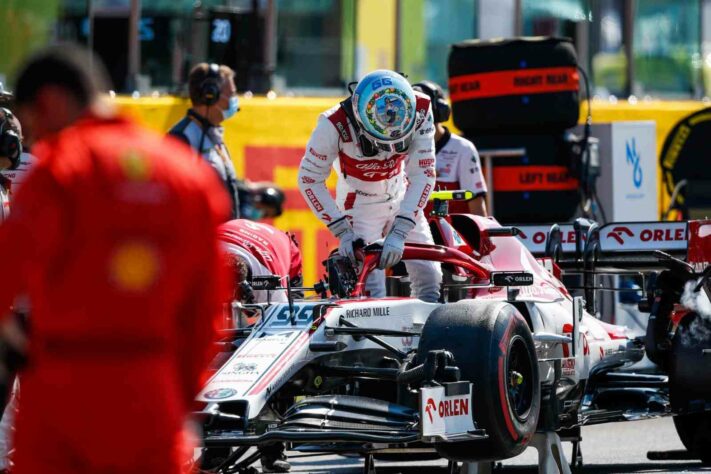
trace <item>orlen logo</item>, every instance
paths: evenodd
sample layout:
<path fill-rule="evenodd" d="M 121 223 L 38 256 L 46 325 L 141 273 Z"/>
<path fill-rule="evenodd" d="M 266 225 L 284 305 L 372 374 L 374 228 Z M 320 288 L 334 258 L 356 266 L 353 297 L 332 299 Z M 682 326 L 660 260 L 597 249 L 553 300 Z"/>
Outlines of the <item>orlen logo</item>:
<path fill-rule="evenodd" d="M 437 412 L 437 408 L 435 403 L 433 399 L 429 398 L 427 401 L 425 409 L 429 417 L 430 421 L 430 423 L 433 423 L 433 413 L 436 414 Z"/>
<path fill-rule="evenodd" d="M 672 229 L 668 228 L 664 229 L 657 229 L 647 228 L 640 231 L 639 236 L 640 241 L 645 242 L 661 242 L 682 241 L 686 240 L 685 233 L 685 229 L 681 228 Z M 624 244 L 626 236 L 632 238 L 636 236 L 628 227 L 622 226 L 616 226 L 607 235 L 608 238 L 612 237 L 614 239 L 620 244 Z"/>
<path fill-rule="evenodd" d="M 324 210 L 320 202 L 317 198 L 312 190 L 312 189 L 309 188 L 305 190 L 305 193 L 308 198 L 317 212 L 320 212 Z"/>
<path fill-rule="evenodd" d="M 431 189 L 431 185 L 427 184 L 424 189 L 419 200 L 418 205 L 419 208 L 423 208 L 426 204 L 429 193 Z"/>
<path fill-rule="evenodd" d="M 612 237 L 614 239 L 620 244 L 624 244 L 623 234 L 629 237 L 634 237 L 634 233 L 628 228 L 623 226 L 617 226 L 612 229 L 607 235 L 608 238 Z"/>
<path fill-rule="evenodd" d="M 575 234 L 574 230 L 567 231 L 563 230 L 561 233 L 561 243 L 565 244 L 568 243 L 572 244 L 576 242 Z M 538 231 L 532 234 L 531 241 L 535 244 L 543 244 L 546 240 L 547 236 L 547 232 Z M 529 239 L 528 235 L 519 229 L 519 235 L 521 239 L 525 240 Z M 583 234 L 582 237 L 584 241 L 587 237 Z"/>
<path fill-rule="evenodd" d="M 451 400 L 446 400 L 440 401 L 438 407 L 432 398 L 428 398 L 425 409 L 430 419 L 431 424 L 434 418 L 433 414 L 437 415 L 441 418 L 445 418 L 455 416 L 469 415 L 469 401 L 467 398 L 463 398 Z"/>

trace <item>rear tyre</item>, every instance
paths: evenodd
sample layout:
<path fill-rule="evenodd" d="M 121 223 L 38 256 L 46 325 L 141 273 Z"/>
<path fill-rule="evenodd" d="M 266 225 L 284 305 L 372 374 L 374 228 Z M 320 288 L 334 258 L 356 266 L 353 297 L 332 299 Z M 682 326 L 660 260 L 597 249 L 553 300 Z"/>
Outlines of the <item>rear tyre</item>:
<path fill-rule="evenodd" d="M 702 461 L 703 464 L 707 465 L 711 464 L 711 453 L 708 448 L 711 444 L 711 414 L 705 413 L 706 414 L 682 415 L 678 415 L 673 417 L 675 427 L 680 439 L 687 450 Z"/>
<path fill-rule="evenodd" d="M 703 350 L 711 348 L 711 322 L 695 313 L 688 313 L 680 322 L 673 339 L 669 363 L 670 381 L 670 396 L 672 408 L 689 414 L 674 416 L 675 428 L 686 449 L 705 464 L 711 464 L 711 453 L 708 448 L 711 444 L 711 413 L 707 412 L 688 413 L 690 410 L 699 409 L 711 400 L 711 367 Z"/>
<path fill-rule="evenodd" d="M 536 429 L 540 407 L 540 386 L 537 360 L 534 343 L 527 323 L 515 307 L 507 303 L 480 301 L 465 301 L 440 307 L 431 314 L 424 327 L 418 348 L 418 363 L 422 363 L 430 350 L 446 349 L 452 353 L 461 372 L 461 379 L 471 381 L 473 385 L 473 407 L 472 414 L 477 427 L 485 429 L 489 437 L 485 440 L 437 444 L 437 451 L 446 459 L 461 461 L 481 461 L 505 459 L 520 454 L 528 444 Z"/>

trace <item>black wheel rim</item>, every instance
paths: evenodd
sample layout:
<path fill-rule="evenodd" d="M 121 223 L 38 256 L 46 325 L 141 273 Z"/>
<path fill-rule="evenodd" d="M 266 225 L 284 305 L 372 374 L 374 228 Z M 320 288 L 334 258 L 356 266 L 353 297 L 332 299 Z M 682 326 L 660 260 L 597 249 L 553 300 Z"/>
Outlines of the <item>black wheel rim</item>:
<path fill-rule="evenodd" d="M 524 339 L 519 336 L 515 336 L 511 341 L 509 345 L 506 368 L 506 388 L 508 403 L 513 414 L 520 422 L 524 422 L 529 414 L 533 400 L 534 393 L 533 366 L 529 351 Z"/>

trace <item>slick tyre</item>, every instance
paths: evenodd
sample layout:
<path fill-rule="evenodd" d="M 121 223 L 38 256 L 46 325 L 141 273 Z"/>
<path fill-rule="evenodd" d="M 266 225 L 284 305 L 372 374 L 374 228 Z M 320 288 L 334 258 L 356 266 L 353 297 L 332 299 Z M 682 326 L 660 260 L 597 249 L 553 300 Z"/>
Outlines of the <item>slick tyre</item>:
<path fill-rule="evenodd" d="M 691 415 L 678 415 L 673 417 L 675 427 L 680 439 L 687 450 L 702 461 L 704 465 L 711 465 L 711 454 L 708 449 L 711 444 L 711 414 L 705 413 Z"/>
<path fill-rule="evenodd" d="M 540 407 L 540 385 L 537 358 L 531 332 L 525 320 L 515 307 L 503 302 L 465 301 L 440 307 L 431 314 L 424 327 L 418 348 L 418 363 L 422 363 L 430 350 L 446 349 L 453 354 L 463 380 L 471 381 L 473 385 L 473 404 L 472 415 L 478 428 L 486 430 L 488 439 L 455 443 L 442 443 L 437 445 L 438 453 L 447 459 L 459 461 L 484 461 L 504 459 L 518 455 L 526 448 L 536 429 Z"/>
<path fill-rule="evenodd" d="M 711 401 L 711 367 L 703 350 L 711 349 L 711 321 L 701 317 L 697 313 L 691 312 L 682 319 L 673 338 L 669 364 L 670 382 L 670 397 L 673 409 L 690 414 L 674 416 L 674 424 L 681 441 L 689 452 L 700 459 L 706 465 L 711 464 L 711 453 L 708 448 L 711 444 L 711 413 L 698 412 L 694 413 L 689 412 Z"/>

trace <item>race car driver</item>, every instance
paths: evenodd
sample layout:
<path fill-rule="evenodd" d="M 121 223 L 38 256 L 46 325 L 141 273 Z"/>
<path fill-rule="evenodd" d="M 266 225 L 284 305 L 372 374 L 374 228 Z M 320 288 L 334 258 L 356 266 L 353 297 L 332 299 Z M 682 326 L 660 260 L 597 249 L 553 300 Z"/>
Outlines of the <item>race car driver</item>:
<path fill-rule="evenodd" d="M 474 196 L 470 201 L 453 201 L 449 203 L 449 213 L 469 213 L 482 216 L 487 216 L 485 197 L 487 192 L 486 182 L 483 176 L 480 160 L 477 150 L 473 143 L 462 137 L 454 134 L 442 123 L 447 121 L 451 113 L 450 106 L 446 101 L 441 87 L 432 81 L 422 81 L 412 86 L 414 90 L 427 94 L 431 101 L 435 130 L 436 172 L 435 190 L 470 190 Z M 428 206 L 427 211 L 427 216 L 432 207 Z"/>
<path fill-rule="evenodd" d="M 39 161 L 14 199 L 12 215 L 0 227 L 0 244 L 13 249 L 3 257 L 7 275 L 0 289 L 0 308 L 8 308 L 14 296 L 25 290 L 33 306 L 27 367 L 22 374 L 22 400 L 18 415 L 14 473 L 102 473 L 125 474 L 140 472 L 173 474 L 181 470 L 185 419 L 201 383 L 200 375 L 209 360 L 215 333 L 211 321 L 220 318 L 226 283 L 221 265 L 216 229 L 229 213 L 229 200 L 213 171 L 204 163 L 195 164 L 187 148 L 114 115 L 99 93 L 107 88 L 98 73 L 103 70 L 100 61 L 78 47 L 62 44 L 37 53 L 22 69 L 16 82 L 16 104 L 27 135 L 37 141 L 33 149 Z"/>
<path fill-rule="evenodd" d="M 435 182 L 434 125 L 429 100 L 426 95 L 415 92 L 404 77 L 392 71 L 378 70 L 368 74 L 358 83 L 352 96 L 321 115 L 309 141 L 300 165 L 298 181 L 301 192 L 311 209 L 339 241 L 339 253 L 355 262 L 354 243 L 361 239 L 370 244 L 384 238 L 378 270 L 371 273 L 365 288 L 373 298 L 386 295 L 383 269 L 393 266 L 401 259 L 405 242 L 432 243 L 432 236 L 423 211 Z M 442 274 L 438 263 L 423 261 L 406 261 L 413 296 L 428 301 L 437 301 Z M 338 176 L 335 201 L 331 196 L 325 184 L 332 165 Z"/>

